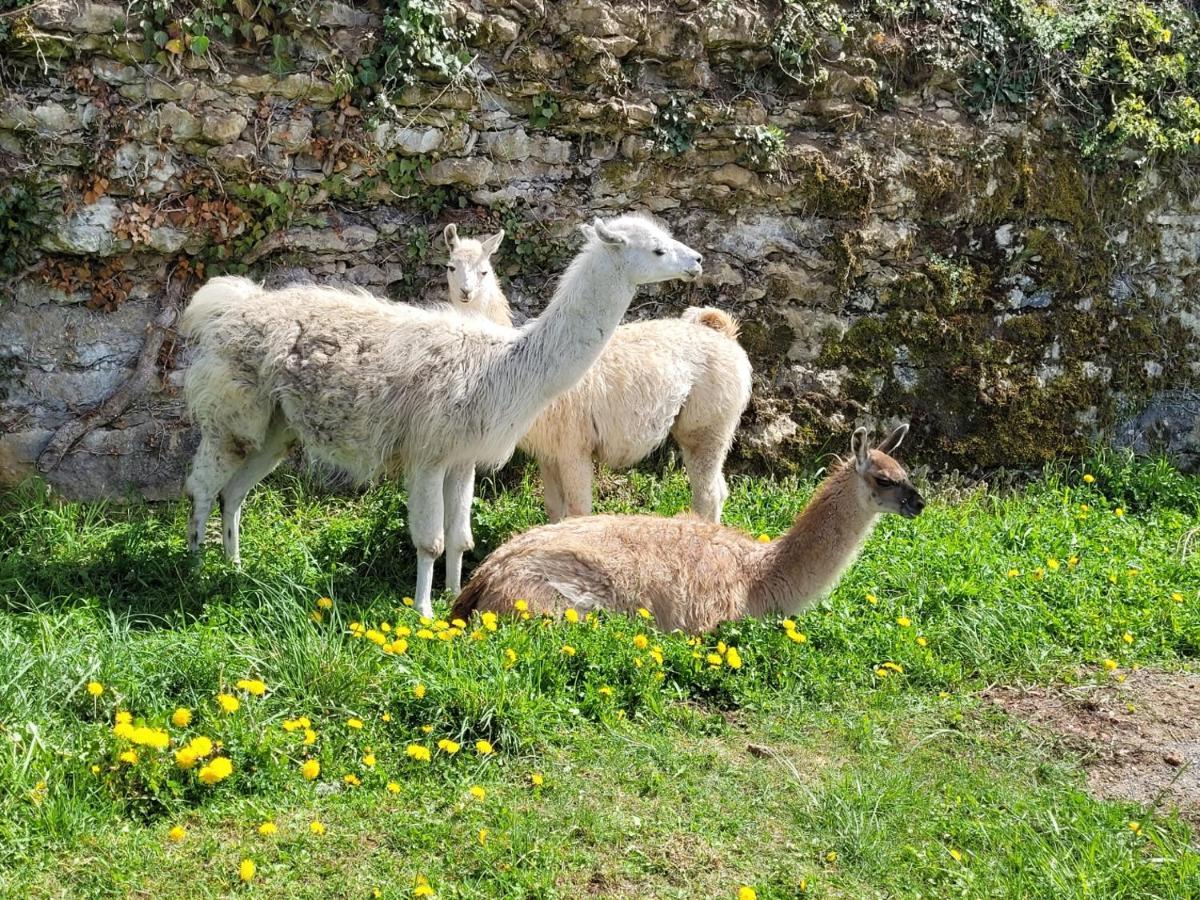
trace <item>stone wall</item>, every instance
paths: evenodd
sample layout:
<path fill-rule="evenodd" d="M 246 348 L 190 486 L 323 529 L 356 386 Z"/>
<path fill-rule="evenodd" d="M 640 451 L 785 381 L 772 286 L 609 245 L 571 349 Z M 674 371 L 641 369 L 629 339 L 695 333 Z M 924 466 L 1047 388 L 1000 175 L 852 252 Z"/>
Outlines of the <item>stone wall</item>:
<path fill-rule="evenodd" d="M 445 286 L 436 236 L 452 220 L 463 233 L 507 228 L 502 273 L 520 315 L 536 315 L 576 245 L 576 223 L 631 208 L 650 209 L 707 258 L 702 283 L 641 291 L 630 316 L 675 316 L 688 304 L 714 304 L 738 314 L 756 368 L 755 391 L 736 449 L 737 465 L 792 470 L 842 447 L 853 423 L 912 419 L 910 459 L 953 467 L 1032 466 L 1107 438 L 1145 450 L 1168 448 L 1185 466 L 1200 463 L 1200 197 L 1185 177 L 1144 167 L 1092 175 L 1070 148 L 1062 121 L 1050 113 L 967 113 L 958 85 L 937 70 L 906 68 L 904 50 L 885 34 L 820 38 L 829 77 L 811 83 L 787 77 L 772 62 L 779 3 L 471 1 L 452 4 L 448 20 L 466 40 L 471 61 L 454 79 L 423 72 L 383 109 L 350 81 L 381 32 L 379 4 L 310 3 L 270 27 L 292 35 L 285 66 L 259 34 L 147 61 L 143 39 L 121 4 L 44 2 L 9 17 L 0 73 L 0 168 L 4 173 L 0 230 L 0 484 L 26 479 L 54 430 L 98 404 L 128 377 L 172 279 L 245 271 L 274 285 L 297 279 L 359 285 L 399 300 L 439 303 Z M 166 340 L 150 387 L 114 420 L 89 432 L 47 477 L 64 493 L 77 496 L 176 495 L 194 436 L 182 418 L 179 385 L 187 351 Z"/>

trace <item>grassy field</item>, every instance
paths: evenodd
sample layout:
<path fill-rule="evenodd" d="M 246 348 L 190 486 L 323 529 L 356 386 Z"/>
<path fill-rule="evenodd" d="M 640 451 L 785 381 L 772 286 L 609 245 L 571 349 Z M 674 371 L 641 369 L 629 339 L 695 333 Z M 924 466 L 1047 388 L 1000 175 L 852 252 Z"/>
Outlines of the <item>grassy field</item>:
<path fill-rule="evenodd" d="M 1198 897 L 1197 834 L 1179 817 L 1088 796 L 1077 756 L 978 699 L 989 684 L 1118 679 L 1134 666 L 1189 668 L 1200 655 L 1200 566 L 1185 558 L 1191 530 L 1200 525 L 1200 482 L 1162 465 L 1106 456 L 1003 490 L 932 488 L 935 501 L 919 520 L 886 519 L 830 600 L 791 621 L 738 622 L 701 641 L 656 633 L 642 620 L 419 622 L 404 602 L 414 577 L 401 494 L 387 486 L 353 497 L 327 497 L 284 475 L 252 494 L 243 523 L 243 572 L 228 569 L 214 545 L 198 570 L 186 559 L 183 508 L 55 503 L 37 486 L 3 499 L 0 518 L 0 892 L 5 896 L 208 896 L 671 897 L 814 896 Z M 755 533 L 780 534 L 812 489 L 811 483 L 736 479 L 726 519 Z M 476 510 L 477 555 L 542 519 L 535 477 L 509 490 L 485 481 Z M 687 505 L 685 478 L 609 476 L 599 507 L 672 514 Z"/>

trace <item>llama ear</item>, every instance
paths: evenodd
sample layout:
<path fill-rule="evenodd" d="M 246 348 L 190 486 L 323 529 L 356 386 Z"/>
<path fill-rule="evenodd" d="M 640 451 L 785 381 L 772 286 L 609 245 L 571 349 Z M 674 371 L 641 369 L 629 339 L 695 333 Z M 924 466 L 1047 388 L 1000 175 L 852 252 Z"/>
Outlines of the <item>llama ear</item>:
<path fill-rule="evenodd" d="M 856 466 L 859 472 L 865 471 L 869 460 L 868 452 L 867 429 L 863 426 L 854 431 L 851 441 L 851 449 L 855 459 Z"/>
<path fill-rule="evenodd" d="M 595 232 L 592 226 L 586 223 L 582 223 L 577 227 L 584 236 L 585 240 L 589 241 L 596 236 Z"/>
<path fill-rule="evenodd" d="M 598 239 L 603 243 L 610 246 L 620 246 L 626 244 L 626 239 L 619 234 L 613 231 L 597 216 L 593 221 L 592 228 Z"/>
<path fill-rule="evenodd" d="M 453 251 L 458 244 L 459 240 L 457 233 L 457 226 L 453 223 L 447 225 L 443 231 L 443 239 L 447 249 Z"/>
<path fill-rule="evenodd" d="M 500 246 L 505 236 L 505 232 L 502 228 L 497 234 L 487 237 L 481 241 L 481 245 L 483 252 L 486 257 L 490 257 Z"/>
<path fill-rule="evenodd" d="M 890 455 L 900 446 L 909 429 L 909 423 L 903 423 L 895 428 L 891 433 L 887 435 L 877 448 L 882 452 Z"/>

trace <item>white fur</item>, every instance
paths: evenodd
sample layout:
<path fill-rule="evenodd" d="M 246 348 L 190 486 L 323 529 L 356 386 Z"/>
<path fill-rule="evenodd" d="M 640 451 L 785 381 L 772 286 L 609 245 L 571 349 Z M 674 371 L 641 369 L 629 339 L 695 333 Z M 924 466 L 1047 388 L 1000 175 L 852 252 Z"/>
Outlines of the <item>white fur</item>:
<path fill-rule="evenodd" d="M 574 388 L 552 401 L 518 445 L 537 459 L 544 483 L 548 518 L 552 521 L 591 513 L 593 459 L 615 468 L 629 467 L 648 455 L 671 434 L 680 445 L 692 485 L 694 510 L 703 518 L 718 522 L 728 491 L 721 471 L 738 423 L 750 397 L 752 370 L 747 356 L 732 335 L 699 323 L 714 316 L 733 322 L 715 311 L 688 310 L 681 319 L 654 320 L 620 326 L 599 359 Z M 447 268 L 450 305 L 455 309 L 507 326 L 511 321 L 508 304 L 489 260 L 502 239 L 503 231 L 481 241 L 459 238 L 454 226 L 448 226 L 444 236 L 450 255 Z"/>
<path fill-rule="evenodd" d="M 631 215 L 582 227 L 588 241 L 569 266 L 544 314 L 517 331 L 479 318 L 395 304 L 358 292 L 301 285 L 268 292 L 242 277 L 215 277 L 199 290 L 183 316 L 180 332 L 198 348 L 185 380 L 185 397 L 202 434 L 187 486 L 194 502 L 188 544 L 198 552 L 210 510 L 220 495 L 225 553 L 237 561 L 240 507 L 247 492 L 299 442 L 311 457 L 342 469 L 360 481 L 404 471 L 409 491 L 410 532 L 419 557 L 415 598 L 420 612 L 431 614 L 432 563 L 448 547 L 448 587 L 457 593 L 462 551 L 470 548 L 469 511 L 475 466 L 494 468 L 507 460 L 538 414 L 553 397 L 571 387 L 598 357 L 640 284 L 700 275 L 700 255 L 645 218 Z"/>

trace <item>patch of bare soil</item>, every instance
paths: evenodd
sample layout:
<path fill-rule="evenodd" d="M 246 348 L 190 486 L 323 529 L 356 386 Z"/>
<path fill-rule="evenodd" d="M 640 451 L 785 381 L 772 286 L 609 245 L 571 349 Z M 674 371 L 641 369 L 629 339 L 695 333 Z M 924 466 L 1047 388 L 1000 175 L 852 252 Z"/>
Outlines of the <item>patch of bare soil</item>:
<path fill-rule="evenodd" d="M 999 687 L 985 691 L 984 698 L 1004 708 L 1009 714 L 1050 730 L 1084 759 L 1090 792 L 1102 798 L 1128 800 L 1160 808 L 1177 807 L 1182 816 L 1200 825 L 1200 675 L 1144 670 L 1129 673 L 1125 681 L 1023 688 Z"/>

